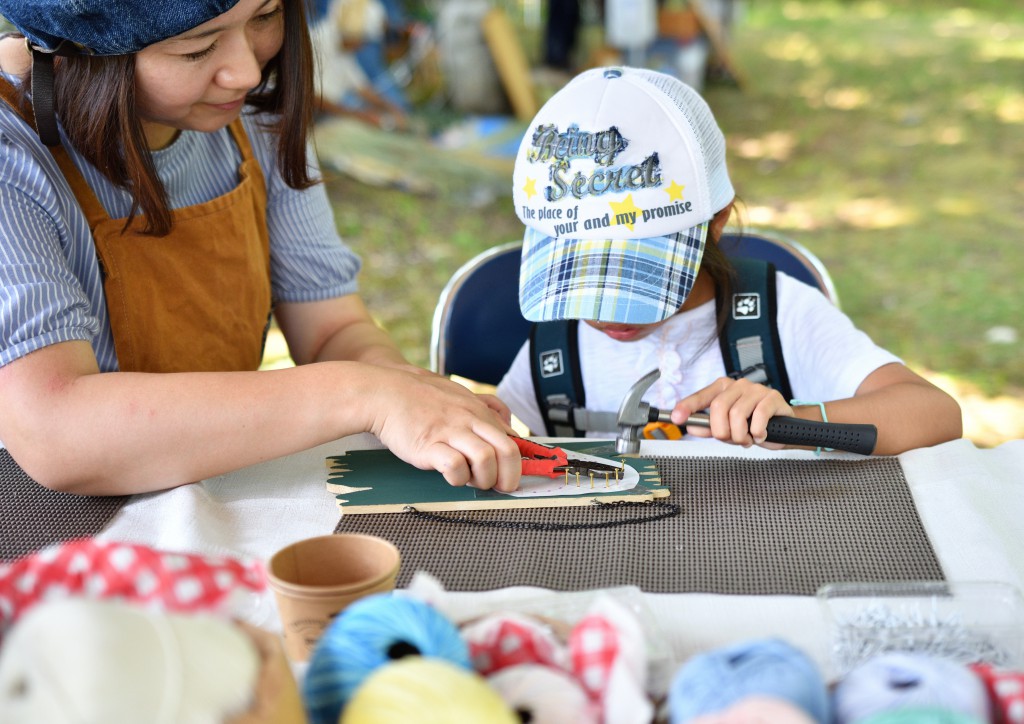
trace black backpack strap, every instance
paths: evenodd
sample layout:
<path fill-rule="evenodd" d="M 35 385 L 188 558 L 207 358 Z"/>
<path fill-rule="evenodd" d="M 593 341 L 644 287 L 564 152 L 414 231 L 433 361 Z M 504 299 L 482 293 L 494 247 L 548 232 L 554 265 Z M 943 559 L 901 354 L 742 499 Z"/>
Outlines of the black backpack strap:
<path fill-rule="evenodd" d="M 584 437 L 586 433 L 571 426 L 571 408 L 585 406 L 585 394 L 580 367 L 578 344 L 578 320 L 533 323 L 530 334 L 530 351 L 532 376 L 539 409 L 545 422 L 547 435 L 558 437 Z M 551 421 L 552 409 L 556 418 L 562 418 L 561 422 Z M 564 414 L 559 414 L 559 410 L 565 410 Z"/>
<path fill-rule="evenodd" d="M 785 365 L 778 333 L 777 319 L 776 270 L 772 263 L 754 259 L 732 258 L 737 274 L 737 279 L 730 299 L 724 301 L 731 306 L 720 341 L 723 358 L 728 376 L 747 379 L 777 389 L 788 402 L 793 397 Z"/>

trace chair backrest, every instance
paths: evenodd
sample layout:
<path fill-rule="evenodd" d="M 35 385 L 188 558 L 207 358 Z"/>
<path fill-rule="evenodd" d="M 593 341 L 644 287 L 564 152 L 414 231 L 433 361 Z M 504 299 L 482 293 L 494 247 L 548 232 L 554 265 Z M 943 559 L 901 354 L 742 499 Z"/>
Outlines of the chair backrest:
<path fill-rule="evenodd" d="M 778 270 L 822 291 L 835 306 L 839 308 L 839 298 L 830 275 L 824 265 L 814 253 L 798 242 L 775 233 L 756 229 L 745 229 L 741 232 L 728 226 L 719 240 L 719 246 L 729 257 L 743 257 L 754 258 L 772 262 Z"/>
<path fill-rule="evenodd" d="M 442 291 L 433 318 L 430 355 L 431 369 L 445 375 L 457 375 L 485 384 L 496 385 L 504 375 L 529 333 L 531 323 L 522 316 L 519 305 L 518 286 L 522 241 L 516 241 L 494 247 L 473 258 L 456 271 Z"/>
<path fill-rule="evenodd" d="M 518 299 L 518 289 L 521 242 L 516 241 L 494 247 L 473 258 L 456 271 L 440 294 L 434 314 L 431 333 L 430 364 L 433 371 L 446 375 L 455 375 L 488 385 L 496 385 L 504 375 L 529 333 L 531 323 L 521 316 Z M 825 267 L 813 253 L 798 243 L 765 231 L 726 229 L 719 243 L 727 255 L 764 259 L 774 263 L 777 269 L 819 289 L 838 307 L 838 300 L 833 283 Z"/>

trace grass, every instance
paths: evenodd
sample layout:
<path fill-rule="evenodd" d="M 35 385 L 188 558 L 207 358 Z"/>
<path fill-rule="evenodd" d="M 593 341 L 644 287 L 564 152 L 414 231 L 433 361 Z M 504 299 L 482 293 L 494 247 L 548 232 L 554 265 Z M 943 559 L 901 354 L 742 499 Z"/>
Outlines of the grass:
<path fill-rule="evenodd" d="M 707 95 L 730 139 L 732 176 L 747 201 L 750 222 L 784 230 L 816 250 L 834 275 L 846 312 L 881 343 L 919 367 L 946 372 L 973 383 L 989 395 L 1024 386 L 1021 301 L 1016 287 L 1024 269 L 1020 240 L 1024 237 L 1024 90 L 1020 82 L 1024 52 L 1024 12 L 995 4 L 973 10 L 939 3 L 756 3 L 738 33 L 736 48 L 742 67 L 758 69 L 745 93 L 712 88 Z M 1017 330 L 1017 342 L 991 342 L 985 333 L 999 327 Z"/>
<path fill-rule="evenodd" d="M 836 282 L 844 310 L 877 341 L 958 396 L 983 444 L 1024 436 L 1024 309 L 1019 288 L 1024 272 L 1024 8 L 1016 2 L 868 2 L 748 0 L 733 30 L 732 48 L 745 85 L 711 85 L 704 92 L 728 138 L 730 173 L 744 205 L 745 224 L 777 230 L 807 245 L 823 259 Z M 510 199 L 511 166 L 486 158 L 443 153 L 416 139 L 388 137 L 348 126 L 325 129 L 319 143 L 326 161 L 347 170 L 328 181 L 341 233 L 365 258 L 362 289 L 371 308 L 415 363 L 426 365 L 431 312 L 441 288 L 457 267 L 480 250 L 522 235 Z M 357 181 L 375 174 L 377 186 Z"/>

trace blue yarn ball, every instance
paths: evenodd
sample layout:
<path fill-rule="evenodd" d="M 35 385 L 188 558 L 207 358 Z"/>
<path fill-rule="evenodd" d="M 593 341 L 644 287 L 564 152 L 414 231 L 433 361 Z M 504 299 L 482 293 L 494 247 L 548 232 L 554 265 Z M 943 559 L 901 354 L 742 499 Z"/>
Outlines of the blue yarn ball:
<path fill-rule="evenodd" d="M 886 712 L 902 709 L 926 708 L 939 709 L 986 721 L 989 713 L 988 695 L 982 680 L 963 664 L 950 660 L 918 653 L 888 652 L 874 657 L 844 675 L 837 683 L 834 692 L 835 716 L 837 724 L 849 724 Z"/>
<path fill-rule="evenodd" d="M 829 701 L 826 685 L 816 664 L 802 651 L 779 639 L 757 639 L 703 653 L 691 658 L 675 675 L 668 696 L 670 724 L 683 724 L 699 716 L 718 712 L 749 696 L 767 696 L 790 702 L 821 724 L 830 722 Z"/>
<path fill-rule="evenodd" d="M 303 683 L 303 697 L 312 724 L 337 724 L 341 711 L 362 683 L 377 669 L 405 656 L 419 656 L 444 660 L 466 669 L 472 668 L 467 645 L 454 625 L 431 606 L 415 599 L 387 594 L 378 594 L 359 600 L 344 610 L 324 632 L 313 651 Z"/>

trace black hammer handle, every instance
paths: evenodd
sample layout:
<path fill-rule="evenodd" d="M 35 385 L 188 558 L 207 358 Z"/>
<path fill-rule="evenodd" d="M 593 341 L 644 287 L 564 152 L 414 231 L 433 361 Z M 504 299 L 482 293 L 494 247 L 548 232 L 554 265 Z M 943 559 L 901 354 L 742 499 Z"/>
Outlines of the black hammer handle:
<path fill-rule="evenodd" d="M 829 448 L 867 455 L 873 452 L 877 439 L 877 427 L 870 424 L 855 424 L 814 421 L 788 416 L 775 416 L 768 421 L 766 441 L 782 444 Z M 689 416 L 686 424 L 709 428 L 708 416 L 702 412 Z"/>
<path fill-rule="evenodd" d="M 867 455 L 873 452 L 877 439 L 877 429 L 875 425 L 865 424 L 836 423 L 806 420 L 796 417 L 778 416 L 770 419 L 767 425 L 767 441 L 782 444 L 799 445 L 829 448 Z"/>

